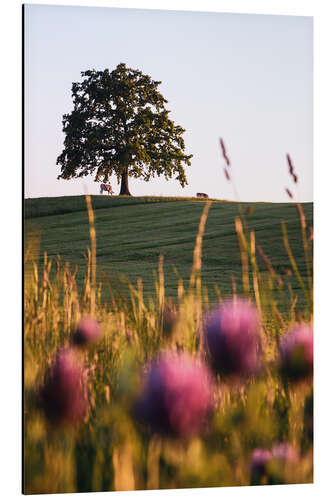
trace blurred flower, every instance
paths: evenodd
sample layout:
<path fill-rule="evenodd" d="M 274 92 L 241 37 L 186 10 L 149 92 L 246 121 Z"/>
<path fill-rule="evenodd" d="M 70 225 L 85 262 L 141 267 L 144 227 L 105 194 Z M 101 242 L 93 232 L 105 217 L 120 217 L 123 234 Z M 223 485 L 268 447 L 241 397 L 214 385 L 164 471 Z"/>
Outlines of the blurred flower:
<path fill-rule="evenodd" d="M 267 454 L 267 459 L 264 464 L 264 474 L 260 475 L 256 475 L 252 474 L 252 484 L 257 484 L 259 481 L 262 485 L 262 481 L 265 477 L 265 484 L 282 484 L 294 482 L 296 477 L 295 474 L 299 466 L 300 455 L 297 449 L 288 443 L 284 442 L 274 444 L 270 453 L 270 458 Z M 257 458 L 258 462 L 260 462 L 260 457 Z"/>
<path fill-rule="evenodd" d="M 87 390 L 83 367 L 79 362 L 73 350 L 61 348 L 57 353 L 55 360 L 51 368 L 45 383 L 41 390 L 41 402 L 46 416 L 49 421 L 55 424 L 66 424 L 73 425 L 77 424 L 85 417 L 88 406 Z"/>
<path fill-rule="evenodd" d="M 255 307 L 248 300 L 236 298 L 225 302 L 210 314 L 204 326 L 204 331 L 206 343 L 213 363 L 214 368 L 218 371 L 227 375 L 249 375 L 259 369 L 260 331 L 259 318 Z"/>
<path fill-rule="evenodd" d="M 169 352 L 163 355 L 152 363 L 147 373 L 144 388 L 135 408 L 136 415 L 141 422 L 149 426 L 152 431 L 164 435 L 171 435 L 181 437 L 193 436 L 201 431 L 206 421 L 208 414 L 212 407 L 212 382 L 209 370 L 200 360 L 191 358 L 189 355 Z"/>
<path fill-rule="evenodd" d="M 263 484 L 263 480 L 267 484 L 279 484 L 285 481 L 286 466 L 291 466 L 299 461 L 300 457 L 298 450 L 288 443 L 283 442 L 281 443 L 277 443 L 273 446 L 271 451 L 269 450 L 258 448 L 254 450 L 252 454 L 250 467 L 251 471 L 251 484 Z"/>
<path fill-rule="evenodd" d="M 267 465 L 272 457 L 272 453 L 269 450 L 258 448 L 253 451 L 251 459 L 251 475 L 259 479 L 267 473 Z"/>
<path fill-rule="evenodd" d="M 288 443 L 279 443 L 275 445 L 274 445 L 272 449 L 272 458 L 278 460 L 279 460 L 284 463 L 287 462 L 291 463 L 296 462 L 299 460 L 299 453 L 293 446 Z"/>
<path fill-rule="evenodd" d="M 282 338 L 280 345 L 280 360 L 282 373 L 293 380 L 298 380 L 312 374 L 313 370 L 313 327 L 309 324 L 302 324 L 293 329 Z"/>
<path fill-rule="evenodd" d="M 77 345 L 84 345 L 96 342 L 101 338 L 101 330 L 98 321 L 93 318 L 88 316 L 83 316 L 79 322 L 73 335 L 73 343 Z"/>

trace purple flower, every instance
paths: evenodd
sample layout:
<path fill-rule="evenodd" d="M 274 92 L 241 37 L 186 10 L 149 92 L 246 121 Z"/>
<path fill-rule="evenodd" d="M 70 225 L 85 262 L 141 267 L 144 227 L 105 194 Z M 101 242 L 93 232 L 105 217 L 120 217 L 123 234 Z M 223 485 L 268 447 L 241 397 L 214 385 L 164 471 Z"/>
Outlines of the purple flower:
<path fill-rule="evenodd" d="M 211 313 L 205 324 L 204 329 L 206 343 L 214 368 L 221 373 L 228 375 L 236 375 L 247 376 L 256 371 L 259 367 L 260 335 L 260 328 L 259 319 L 256 308 L 247 300 L 237 298 L 225 302 Z"/>
<path fill-rule="evenodd" d="M 288 462 L 290 463 L 294 463 L 298 461 L 299 459 L 299 453 L 293 446 L 288 443 L 278 443 L 273 446 L 272 451 L 272 458 L 275 459 L 279 460 L 284 463 Z"/>
<path fill-rule="evenodd" d="M 286 469 L 286 466 L 294 464 L 298 462 L 300 457 L 299 452 L 294 447 L 287 443 L 283 442 L 281 443 L 277 443 L 273 446 L 271 451 L 258 448 L 253 451 L 251 461 L 251 474 L 252 484 L 261 484 L 265 477 L 268 484 L 277 484 L 284 481 L 284 473 Z"/>
<path fill-rule="evenodd" d="M 85 381 L 83 368 L 72 349 L 66 349 L 62 348 L 57 352 L 55 360 L 51 368 L 45 383 L 41 390 L 41 400 L 43 409 L 48 420 L 54 424 L 76 425 L 85 417 L 88 407 L 86 381 Z"/>
<path fill-rule="evenodd" d="M 251 473 L 253 476 L 260 477 L 266 474 L 267 472 L 267 465 L 271 459 L 272 457 L 272 453 L 268 450 L 260 448 L 258 448 L 253 451 L 251 459 Z"/>
<path fill-rule="evenodd" d="M 73 336 L 73 343 L 77 345 L 84 345 L 96 342 L 100 339 L 101 335 L 101 330 L 99 324 L 95 319 L 88 316 L 83 316 L 79 322 Z"/>
<path fill-rule="evenodd" d="M 292 380 L 298 380 L 312 374 L 313 370 L 313 327 L 309 324 L 302 324 L 293 329 L 282 338 L 280 345 L 280 355 L 281 371 Z"/>
<path fill-rule="evenodd" d="M 147 425 L 154 432 L 164 435 L 170 435 L 180 437 L 188 437 L 197 434 L 202 430 L 212 406 L 212 382 L 209 370 L 200 360 L 192 358 L 188 355 L 170 352 L 163 355 L 152 363 L 147 373 L 143 391 L 137 402 L 135 410 L 136 415 L 141 422 Z"/>

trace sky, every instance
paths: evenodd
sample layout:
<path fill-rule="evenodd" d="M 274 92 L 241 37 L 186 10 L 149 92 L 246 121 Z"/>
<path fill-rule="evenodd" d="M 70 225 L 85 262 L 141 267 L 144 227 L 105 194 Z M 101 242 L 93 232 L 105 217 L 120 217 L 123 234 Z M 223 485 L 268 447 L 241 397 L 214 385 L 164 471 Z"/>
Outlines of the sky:
<path fill-rule="evenodd" d="M 200 191 L 214 198 L 243 201 L 290 202 L 285 187 L 293 192 L 295 201 L 313 201 L 313 39 L 313 21 L 311 17 L 236 14 L 86 7 L 25 5 L 24 45 L 25 49 L 25 198 L 89 194 L 99 194 L 99 185 L 92 176 L 68 181 L 57 179 L 61 168 L 55 163 L 63 147 L 62 116 L 73 109 L 71 83 L 81 81 L 81 71 L 113 69 L 121 62 L 162 82 L 158 89 L 167 100 L 171 120 L 186 129 L 184 136 L 187 154 L 193 154 L 191 167 L 186 167 L 188 185 L 183 189 L 176 180 L 167 181 L 162 177 L 149 181 L 130 179 L 129 185 L 132 195 L 193 196 Z M 223 138 L 231 163 L 232 183 L 228 182 L 223 173 L 224 165 L 219 144 L 219 137 Z M 298 179 L 297 185 L 293 184 L 287 168 L 286 153 L 290 153 Z M 116 178 L 112 175 L 110 182 L 114 191 L 119 192 Z"/>

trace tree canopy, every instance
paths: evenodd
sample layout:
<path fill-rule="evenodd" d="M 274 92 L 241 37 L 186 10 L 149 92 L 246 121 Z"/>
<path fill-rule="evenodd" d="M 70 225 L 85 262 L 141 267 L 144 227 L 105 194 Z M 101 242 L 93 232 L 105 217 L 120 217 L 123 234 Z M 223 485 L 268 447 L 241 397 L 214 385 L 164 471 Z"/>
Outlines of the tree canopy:
<path fill-rule="evenodd" d="M 107 69 L 103 71 L 89 70 L 81 73 L 83 81 L 72 84 L 73 112 L 63 115 L 64 148 L 56 162 L 61 165 L 61 173 L 57 178 L 66 179 L 82 177 L 93 174 L 96 181 L 106 182 L 113 173 L 121 183 L 120 194 L 130 194 L 128 186 L 128 177 L 141 178 L 148 182 L 152 177 L 164 175 L 167 180 L 175 176 L 183 188 L 187 183 L 184 165 L 190 165 L 191 155 L 186 155 L 183 137 L 184 129 L 169 119 L 170 111 L 165 108 L 167 101 L 157 89 L 161 82 L 152 80 L 150 76 L 144 75 L 141 71 L 127 68 L 125 64 L 119 64 L 112 72 Z"/>

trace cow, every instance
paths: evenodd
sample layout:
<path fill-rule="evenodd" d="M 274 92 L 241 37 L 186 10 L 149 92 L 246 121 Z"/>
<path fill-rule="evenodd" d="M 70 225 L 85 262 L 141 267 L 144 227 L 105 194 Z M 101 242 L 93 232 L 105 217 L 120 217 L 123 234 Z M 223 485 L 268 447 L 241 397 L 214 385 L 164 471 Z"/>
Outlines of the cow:
<path fill-rule="evenodd" d="M 208 198 L 208 194 L 204 193 L 197 193 L 196 196 L 198 198 Z"/>
<path fill-rule="evenodd" d="M 100 194 L 103 194 L 104 191 L 108 192 L 107 193 L 111 195 L 114 194 L 114 193 L 112 189 L 111 185 L 107 184 L 101 184 L 100 187 Z"/>

